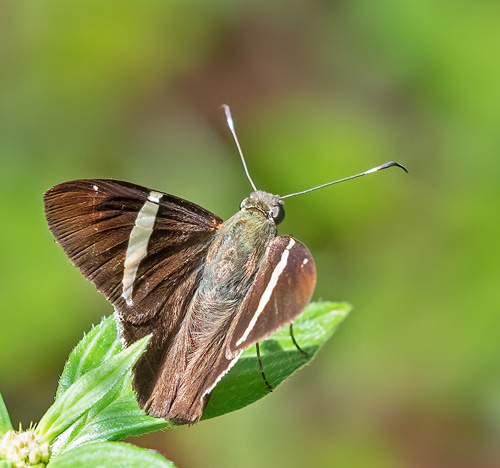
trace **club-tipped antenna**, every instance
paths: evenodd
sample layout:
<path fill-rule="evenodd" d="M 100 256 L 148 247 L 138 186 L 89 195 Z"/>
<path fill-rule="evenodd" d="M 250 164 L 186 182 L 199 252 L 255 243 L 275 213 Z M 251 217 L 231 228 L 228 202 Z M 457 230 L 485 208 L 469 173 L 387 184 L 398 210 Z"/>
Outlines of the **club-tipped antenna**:
<path fill-rule="evenodd" d="M 224 103 L 222 106 L 225 112 L 227 124 L 230 130 L 238 150 L 247 177 L 254 191 L 258 190 L 257 189 L 249 173 L 244 156 L 242 152 L 240 144 L 235 131 L 235 127 L 229 106 Z"/>
<path fill-rule="evenodd" d="M 341 179 L 320 185 L 306 190 L 279 197 L 283 199 L 288 198 L 294 196 L 303 194 L 320 189 L 325 187 L 343 182 L 366 175 L 372 173 L 395 166 L 400 168 L 407 172 L 408 172 L 404 166 L 397 162 L 388 162 L 381 165 L 368 170 L 364 172 Z"/>

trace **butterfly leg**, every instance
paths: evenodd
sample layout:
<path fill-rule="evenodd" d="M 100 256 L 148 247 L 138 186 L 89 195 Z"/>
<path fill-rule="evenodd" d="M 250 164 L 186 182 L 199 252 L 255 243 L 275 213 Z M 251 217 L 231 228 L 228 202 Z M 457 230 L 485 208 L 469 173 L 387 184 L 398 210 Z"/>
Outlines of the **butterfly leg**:
<path fill-rule="evenodd" d="M 297 342 L 293 333 L 293 323 L 290 323 L 289 329 L 291 338 L 294 344 L 298 351 L 306 357 L 309 357 L 309 354 L 300 347 Z"/>
<path fill-rule="evenodd" d="M 262 377 L 264 381 L 270 392 L 274 391 L 272 387 L 269 383 L 265 375 L 261 359 L 260 352 L 260 347 L 258 342 L 255 344 L 256 348 L 256 353 L 260 371 Z"/>

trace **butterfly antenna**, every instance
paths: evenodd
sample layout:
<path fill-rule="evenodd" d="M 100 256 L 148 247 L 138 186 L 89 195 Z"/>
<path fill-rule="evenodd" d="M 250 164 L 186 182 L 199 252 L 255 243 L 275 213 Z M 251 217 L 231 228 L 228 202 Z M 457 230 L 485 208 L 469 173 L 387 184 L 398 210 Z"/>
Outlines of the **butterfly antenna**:
<path fill-rule="evenodd" d="M 243 155 L 240 144 L 235 131 L 235 127 L 229 106 L 224 104 L 222 106 L 225 112 L 227 124 L 231 132 L 241 158 L 246 175 L 254 191 L 258 190 L 257 189 L 249 173 L 244 156 Z"/>
<path fill-rule="evenodd" d="M 283 199 L 294 196 L 303 194 L 326 187 L 332 185 L 347 181 L 356 178 L 385 169 L 392 167 L 398 167 L 402 169 L 406 172 L 408 172 L 404 166 L 397 162 L 388 162 L 373 168 L 361 173 L 341 179 L 320 185 L 306 190 L 279 197 Z"/>

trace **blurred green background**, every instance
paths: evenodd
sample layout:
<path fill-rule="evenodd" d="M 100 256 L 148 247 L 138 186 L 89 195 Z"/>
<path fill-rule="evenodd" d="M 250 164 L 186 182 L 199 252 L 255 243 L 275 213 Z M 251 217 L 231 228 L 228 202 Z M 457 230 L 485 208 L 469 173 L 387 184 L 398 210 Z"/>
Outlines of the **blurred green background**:
<path fill-rule="evenodd" d="M 15 425 L 38 420 L 50 403 L 67 354 L 90 326 L 113 309 L 66 259 L 46 228 L 41 197 L 48 187 L 70 179 L 93 177 L 125 179 L 189 199 L 227 219 L 250 190 L 219 105 L 230 104 L 251 173 L 258 187 L 281 195 L 350 175 L 392 159 L 407 165 L 410 174 L 394 169 L 287 201 L 287 218 L 279 229 L 306 242 L 315 257 L 319 274 L 315 299 L 348 300 L 356 308 L 314 363 L 263 400 L 231 415 L 132 441 L 157 449 L 181 467 L 474 467 L 500 467 L 500 229 L 500 117 L 499 2 L 434 0 L 266 1 L 249 2 L 178 0 L 43 1 L 3 0 L 0 5 L 0 240 L 2 316 L 0 326 L 0 386 Z"/>

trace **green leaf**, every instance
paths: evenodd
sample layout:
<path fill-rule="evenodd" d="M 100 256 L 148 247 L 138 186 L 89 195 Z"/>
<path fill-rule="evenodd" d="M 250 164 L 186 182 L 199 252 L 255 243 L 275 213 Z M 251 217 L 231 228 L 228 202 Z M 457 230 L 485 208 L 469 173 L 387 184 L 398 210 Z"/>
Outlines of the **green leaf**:
<path fill-rule="evenodd" d="M 0 435 L 4 434 L 8 431 L 13 429 L 9 415 L 2 396 L 0 395 Z"/>
<path fill-rule="evenodd" d="M 136 397 L 131 384 L 131 376 L 130 372 L 123 379 L 120 389 L 117 385 L 117 390 L 99 404 L 91 408 L 59 434 L 52 448 L 53 453 L 60 453 L 80 445 L 97 442 L 121 440 L 130 436 L 141 435 L 169 427 L 174 425 L 162 419 L 153 418 L 147 415 L 139 408 Z M 117 333 L 115 318 L 111 316 L 104 319 L 86 335 L 73 350 L 66 364 L 60 379 L 57 395 L 61 397 L 74 382 L 87 373 L 100 367 L 109 359 L 121 351 L 123 347 Z"/>
<path fill-rule="evenodd" d="M 52 450 L 57 453 L 85 444 L 107 441 L 119 441 L 131 436 L 141 435 L 174 426 L 173 424 L 164 420 L 148 416 L 138 405 L 135 394 L 131 388 L 131 383 L 129 381 L 121 395 L 107 406 L 89 416 L 77 427 L 73 431 L 73 427 L 68 429 L 68 434 L 63 433 Z"/>
<path fill-rule="evenodd" d="M 301 349 L 307 352 L 309 356 L 304 356 L 294 345 L 289 333 L 289 328 L 285 327 L 260 344 L 262 365 L 267 379 L 273 389 L 297 370 L 311 361 L 321 346 L 331 337 L 338 326 L 351 310 L 351 306 L 346 303 L 322 302 L 309 304 L 301 315 L 295 321 L 293 325 L 294 336 Z M 241 357 L 230 371 L 218 384 L 212 393 L 202 419 L 208 419 L 234 411 L 255 402 L 270 392 L 261 375 L 254 346 L 243 353 Z"/>
<path fill-rule="evenodd" d="M 0 468 L 13 468 L 12 462 L 11 462 L 7 460 L 0 460 Z"/>
<path fill-rule="evenodd" d="M 122 351 L 113 317 L 108 317 L 90 331 L 74 349 L 60 379 L 58 398 L 39 424 L 39 431 L 48 439 L 57 437 L 52 446 L 53 454 L 61 454 L 83 445 L 99 442 L 121 440 L 125 438 L 171 427 L 172 423 L 146 415 L 139 407 L 131 383 L 131 369 L 140 352 L 127 365 L 123 365 L 122 358 L 137 343 Z M 300 347 L 308 353 L 307 357 L 300 353 L 292 342 L 288 327 L 272 335 L 270 339 L 260 344 L 263 367 L 267 378 L 273 388 L 313 358 L 317 351 L 333 333 L 338 325 L 351 309 L 347 304 L 325 302 L 310 304 L 294 323 L 294 335 Z M 214 390 L 202 419 L 214 417 L 239 409 L 265 396 L 269 391 L 263 381 L 257 361 L 255 346 L 242 354 L 238 362 L 221 381 Z M 119 369 L 115 374 L 113 368 Z"/>
<path fill-rule="evenodd" d="M 135 394 L 131 391 L 128 398 L 121 398 L 109 405 L 86 424 L 84 436 L 78 441 L 80 443 L 90 441 L 106 441 L 121 440 L 127 437 L 140 435 L 173 426 L 173 424 L 162 419 L 150 417 L 139 407 L 136 400 Z"/>
<path fill-rule="evenodd" d="M 86 373 L 111 357 L 119 353 L 123 348 L 121 341 L 117 339 L 116 323 L 112 315 L 103 319 L 99 325 L 92 328 L 77 345 L 73 350 L 68 358 L 60 378 L 58 388 L 56 394 L 56 399 L 60 398 L 65 391 L 79 378 Z"/>
<path fill-rule="evenodd" d="M 124 443 L 112 442 L 102 442 L 81 446 L 67 451 L 53 459 L 46 468 L 149 468 L 175 468 L 174 464 L 155 452 Z"/>
<path fill-rule="evenodd" d="M 125 349 L 118 354 L 110 358 L 98 367 L 84 374 L 63 393 L 61 397 L 57 399 L 42 418 L 37 428 L 37 433 L 42 436 L 46 441 L 50 442 L 73 424 L 88 411 L 92 409 L 95 414 L 109 404 L 123 388 L 123 383 L 133 366 L 145 349 L 149 337 L 145 337 Z"/>

